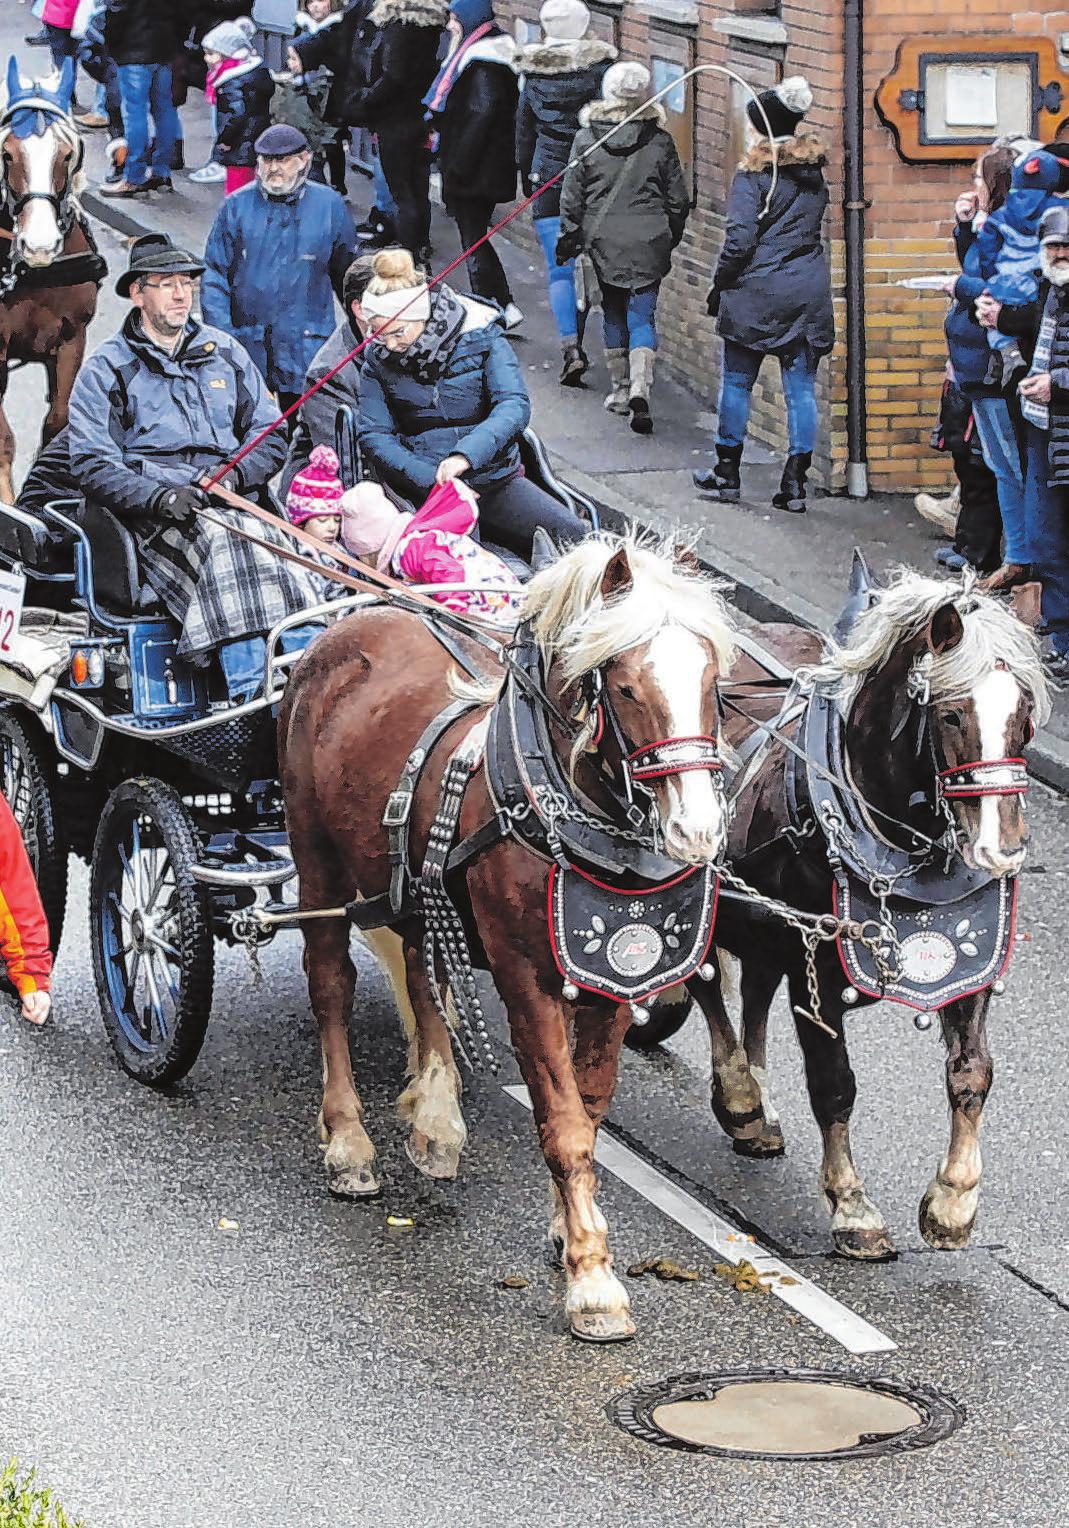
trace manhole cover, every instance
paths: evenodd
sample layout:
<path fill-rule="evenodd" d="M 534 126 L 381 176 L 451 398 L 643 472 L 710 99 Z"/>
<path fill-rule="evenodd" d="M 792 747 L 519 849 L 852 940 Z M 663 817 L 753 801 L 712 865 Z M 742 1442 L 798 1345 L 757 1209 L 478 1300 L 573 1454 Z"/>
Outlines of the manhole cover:
<path fill-rule="evenodd" d="M 811 1460 L 870 1457 L 926 1446 L 946 1438 L 965 1422 L 965 1410 L 956 1402 L 930 1388 L 887 1379 L 829 1371 L 739 1370 L 718 1373 L 680 1375 L 622 1394 L 609 1403 L 608 1414 L 624 1430 L 661 1447 L 732 1457 Z"/>

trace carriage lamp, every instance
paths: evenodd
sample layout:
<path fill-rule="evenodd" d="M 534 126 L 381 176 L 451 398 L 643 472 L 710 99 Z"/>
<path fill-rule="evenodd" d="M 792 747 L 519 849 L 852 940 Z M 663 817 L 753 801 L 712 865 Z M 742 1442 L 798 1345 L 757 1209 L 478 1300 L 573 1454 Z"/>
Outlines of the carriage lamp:
<path fill-rule="evenodd" d="M 70 677 L 75 688 L 82 689 L 100 688 L 104 684 L 105 672 L 105 664 L 103 650 L 99 647 L 74 648 L 70 656 Z"/>

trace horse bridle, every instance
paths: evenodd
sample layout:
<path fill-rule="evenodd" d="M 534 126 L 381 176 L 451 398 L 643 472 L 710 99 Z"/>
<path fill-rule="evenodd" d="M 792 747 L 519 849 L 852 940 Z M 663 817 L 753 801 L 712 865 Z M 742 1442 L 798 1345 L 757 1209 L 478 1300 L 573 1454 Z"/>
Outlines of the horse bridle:
<path fill-rule="evenodd" d="M 36 97 L 18 101 L 6 108 L 0 118 L 0 143 L 7 136 L 16 114 L 24 110 L 35 110 L 51 118 L 70 131 L 77 146 L 77 153 L 68 170 L 65 184 L 61 192 L 29 191 L 18 197 L 14 197 L 6 176 L 0 176 L 3 189 L 3 209 L 14 223 L 30 203 L 36 200 L 45 201 L 52 207 L 61 232 L 66 235 L 74 223 L 77 213 L 72 203 L 71 196 L 74 179 L 82 165 L 85 147 L 72 117 L 47 99 Z"/>
<path fill-rule="evenodd" d="M 935 802 L 938 810 L 945 810 L 943 803 L 992 797 L 1024 796 L 1028 789 L 1027 765 L 1023 758 L 1013 757 L 967 761 L 952 766 L 948 765 L 942 750 L 938 729 L 932 726 L 931 680 L 931 654 L 926 654 L 914 663 L 907 680 L 907 690 L 921 713 L 921 749 L 926 734 L 933 762 L 935 777 Z M 995 668 L 1006 669 L 1005 663 L 998 659 Z"/>

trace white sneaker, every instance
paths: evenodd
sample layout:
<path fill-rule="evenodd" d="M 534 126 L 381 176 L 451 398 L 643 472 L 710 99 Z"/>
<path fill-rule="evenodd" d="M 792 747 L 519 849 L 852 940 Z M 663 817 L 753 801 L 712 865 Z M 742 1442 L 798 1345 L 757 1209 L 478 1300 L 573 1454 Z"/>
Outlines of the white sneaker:
<path fill-rule="evenodd" d="M 956 487 L 950 495 L 942 499 L 937 499 L 933 496 L 925 493 L 916 494 L 914 501 L 915 507 L 921 516 L 947 534 L 953 536 L 956 530 L 958 515 L 960 508 L 960 487 Z"/>
<path fill-rule="evenodd" d="M 199 184 L 207 184 L 220 182 L 226 179 L 226 171 L 224 167 L 214 162 L 210 162 L 189 174 L 188 179 L 192 182 Z"/>
<path fill-rule="evenodd" d="M 510 331 L 520 326 L 524 321 L 524 315 L 515 302 L 509 301 L 504 310 L 504 321 L 506 330 Z"/>

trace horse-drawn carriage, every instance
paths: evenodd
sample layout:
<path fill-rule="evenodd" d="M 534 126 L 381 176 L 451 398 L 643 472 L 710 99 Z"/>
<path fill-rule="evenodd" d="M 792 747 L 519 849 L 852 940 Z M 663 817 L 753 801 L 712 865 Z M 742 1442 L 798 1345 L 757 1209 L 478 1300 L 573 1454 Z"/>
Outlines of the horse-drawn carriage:
<path fill-rule="evenodd" d="M 105 1029 L 123 1067 L 140 1082 L 161 1086 L 184 1076 L 199 1054 L 211 1009 L 215 942 L 263 942 L 273 936 L 265 920 L 253 926 L 246 915 L 255 904 L 279 911 L 296 874 L 288 853 L 276 755 L 274 713 L 296 653 L 282 651 L 285 631 L 311 621 L 332 622 L 376 598 L 373 593 L 352 595 L 289 617 L 269 633 L 262 691 L 245 705 L 233 706 L 210 670 L 192 668 L 177 655 L 178 632 L 143 577 L 132 536 L 107 509 L 73 500 L 53 502 L 36 513 L 0 504 L 0 623 L 0 784 L 21 828 L 37 875 L 55 950 L 67 912 L 68 860 L 72 853 L 90 864 L 89 916 L 94 971 Z M 536 435 L 528 431 L 522 446 L 525 471 L 551 493 L 597 522 L 596 508 L 557 480 Z M 344 411 L 338 419 L 338 447 L 359 477 L 352 421 Z"/>

